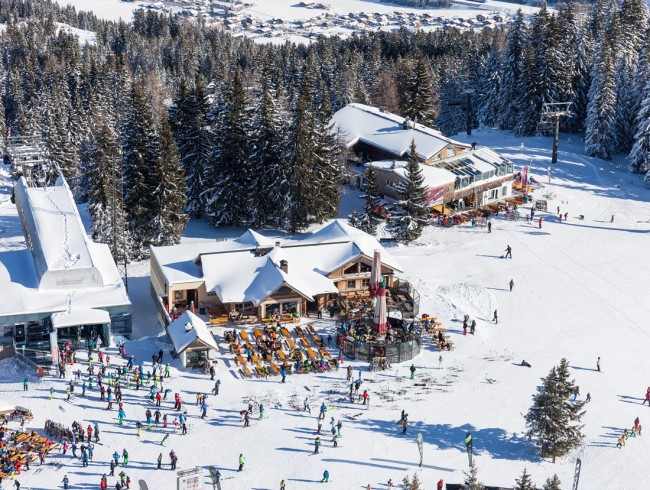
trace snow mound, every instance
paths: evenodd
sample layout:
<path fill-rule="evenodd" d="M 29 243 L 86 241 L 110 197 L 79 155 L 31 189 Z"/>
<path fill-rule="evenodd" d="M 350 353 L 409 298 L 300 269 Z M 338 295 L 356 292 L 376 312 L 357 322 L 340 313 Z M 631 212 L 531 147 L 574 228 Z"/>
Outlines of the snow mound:
<path fill-rule="evenodd" d="M 472 317 L 482 317 L 483 319 L 490 320 L 494 310 L 498 308 L 498 303 L 493 294 L 477 284 L 463 282 L 438 287 L 435 292 L 447 303 L 452 311 L 453 318 L 461 320 L 466 313 Z"/>

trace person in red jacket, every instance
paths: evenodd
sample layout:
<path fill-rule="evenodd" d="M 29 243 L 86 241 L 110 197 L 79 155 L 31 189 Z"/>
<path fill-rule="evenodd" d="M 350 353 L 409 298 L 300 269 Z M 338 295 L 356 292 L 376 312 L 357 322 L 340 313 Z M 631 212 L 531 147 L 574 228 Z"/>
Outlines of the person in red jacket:
<path fill-rule="evenodd" d="M 104 474 L 101 479 L 100 485 L 100 489 L 103 490 L 107 490 L 107 478 L 106 474 Z"/>
<path fill-rule="evenodd" d="M 444 483 L 442 479 L 440 479 L 437 484 L 437 490 L 443 490 L 444 486 Z"/>

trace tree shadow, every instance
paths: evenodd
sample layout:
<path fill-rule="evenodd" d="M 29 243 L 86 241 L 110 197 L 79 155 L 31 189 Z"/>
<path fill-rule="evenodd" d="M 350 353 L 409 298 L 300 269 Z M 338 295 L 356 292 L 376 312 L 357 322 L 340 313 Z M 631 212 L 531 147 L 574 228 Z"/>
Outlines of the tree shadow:
<path fill-rule="evenodd" d="M 387 469 L 391 470 L 400 471 L 404 471 L 408 470 L 408 467 L 402 467 L 392 466 L 380 464 L 371 463 L 366 461 L 356 461 L 349 459 L 323 458 L 322 461 L 324 462 L 341 463 L 350 464 L 375 468 Z"/>
<path fill-rule="evenodd" d="M 595 368 L 591 368 L 576 366 L 568 366 L 572 369 L 578 370 L 595 371 L 597 372 L 597 369 Z"/>
<path fill-rule="evenodd" d="M 280 451 L 293 452 L 306 453 L 310 454 L 314 451 L 308 450 L 295 448 L 291 448 L 281 447 L 280 448 L 276 448 L 274 449 Z"/>
<path fill-rule="evenodd" d="M 398 461 L 380 458 L 372 458 L 373 461 L 378 461 L 390 463 L 400 464 L 410 466 L 418 466 L 420 463 L 410 462 Z M 422 467 L 425 468 L 437 470 L 437 471 L 454 472 L 455 470 L 451 468 L 423 464 Z"/>
<path fill-rule="evenodd" d="M 431 424 L 418 421 L 414 421 L 409 423 L 409 433 L 416 433 L 421 432 L 429 443 L 441 450 L 452 449 L 465 452 L 464 438 L 468 431 L 472 433 L 474 444 L 473 449 L 475 455 L 479 456 L 485 454 L 494 459 L 499 459 L 536 462 L 540 461 L 534 444 L 526 438 L 511 434 L 500 428 L 477 428 L 468 424 L 458 427 L 454 427 L 448 424 Z M 355 427 L 382 433 L 389 437 L 404 438 L 401 429 L 392 422 L 374 419 L 360 419 L 355 421 Z"/>

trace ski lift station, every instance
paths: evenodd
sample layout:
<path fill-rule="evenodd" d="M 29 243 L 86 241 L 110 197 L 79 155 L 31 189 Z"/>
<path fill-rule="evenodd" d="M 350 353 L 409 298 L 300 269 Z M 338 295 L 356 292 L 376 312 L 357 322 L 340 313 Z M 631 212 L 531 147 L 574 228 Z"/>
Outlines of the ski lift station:
<path fill-rule="evenodd" d="M 104 346 L 116 335 L 129 337 L 131 333 L 132 307 L 123 282 L 107 245 L 95 243 L 87 236 L 71 192 L 64 178 L 59 176 L 55 185 L 42 187 L 30 186 L 24 176 L 15 181 L 15 202 L 27 248 L 0 252 L 0 283 L 3 293 L 3 300 L 0 304 L 0 353 L 4 357 L 15 353 L 40 365 L 47 365 L 58 362 L 58 346 L 70 342 L 73 346 L 82 343 L 91 335 L 99 335 Z"/>

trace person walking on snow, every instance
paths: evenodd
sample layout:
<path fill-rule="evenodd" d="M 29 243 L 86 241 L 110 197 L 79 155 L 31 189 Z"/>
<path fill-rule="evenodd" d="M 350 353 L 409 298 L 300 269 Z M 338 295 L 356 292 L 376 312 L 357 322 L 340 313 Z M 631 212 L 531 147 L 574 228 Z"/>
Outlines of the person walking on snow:
<path fill-rule="evenodd" d="M 324 420 L 327 409 L 327 408 L 324 402 L 323 402 L 320 408 L 319 419 L 323 419 Z"/>
<path fill-rule="evenodd" d="M 304 409 L 303 411 L 308 411 L 310 415 L 311 414 L 311 410 L 310 408 L 309 401 L 308 397 L 306 397 L 303 403 Z"/>
<path fill-rule="evenodd" d="M 439 369 L 442 369 L 443 356 L 441 355 L 440 355 L 438 360 L 439 362 Z"/>
<path fill-rule="evenodd" d="M 508 258 L 512 259 L 512 253 L 510 245 L 507 245 L 507 248 L 505 250 L 505 258 Z"/>
<path fill-rule="evenodd" d="M 314 453 L 312 454 L 317 454 L 319 453 L 319 449 L 321 442 L 320 437 L 316 437 L 314 441 Z"/>
<path fill-rule="evenodd" d="M 644 401 L 642 402 L 642 406 L 643 405 L 647 402 L 650 407 L 650 387 L 649 385 L 646 392 Z"/>
<path fill-rule="evenodd" d="M 496 323 L 494 324 L 498 324 L 498 314 L 496 308 L 494 312 L 493 321 Z"/>
<path fill-rule="evenodd" d="M 239 458 L 239 467 L 237 471 L 240 472 L 242 471 L 244 466 L 245 460 L 245 459 L 242 453 L 241 455 L 240 453 Z"/>
<path fill-rule="evenodd" d="M 410 368 L 410 372 L 411 374 L 410 379 L 414 379 L 414 376 L 416 369 L 413 363 Z"/>
<path fill-rule="evenodd" d="M 600 372 L 601 372 L 600 361 L 600 355 L 597 360 L 597 371 Z"/>
<path fill-rule="evenodd" d="M 510 292 L 512 292 L 514 285 L 514 281 L 512 278 L 509 283 Z"/>
<path fill-rule="evenodd" d="M 406 434 L 407 432 L 408 421 L 408 417 L 405 415 L 401 422 L 402 422 L 403 432 L 403 434 Z"/>

